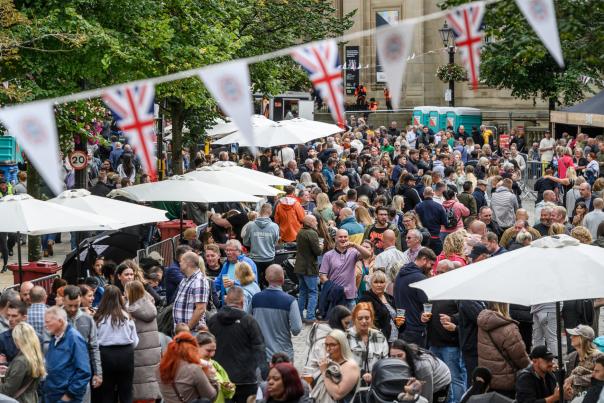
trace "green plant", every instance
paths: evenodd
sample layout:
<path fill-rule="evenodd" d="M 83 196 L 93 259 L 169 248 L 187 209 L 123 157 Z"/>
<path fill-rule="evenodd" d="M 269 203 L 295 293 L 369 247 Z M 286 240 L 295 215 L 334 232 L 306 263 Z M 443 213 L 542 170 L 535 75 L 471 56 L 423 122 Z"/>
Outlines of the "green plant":
<path fill-rule="evenodd" d="M 439 66 L 437 69 L 436 76 L 441 81 L 446 83 L 450 81 L 467 81 L 468 79 L 466 70 L 458 64 L 447 64 Z"/>

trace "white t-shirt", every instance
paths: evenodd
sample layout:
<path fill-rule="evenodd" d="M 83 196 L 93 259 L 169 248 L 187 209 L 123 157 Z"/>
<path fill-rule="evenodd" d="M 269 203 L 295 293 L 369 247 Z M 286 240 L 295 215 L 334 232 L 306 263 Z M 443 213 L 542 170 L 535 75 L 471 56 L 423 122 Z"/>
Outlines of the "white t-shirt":
<path fill-rule="evenodd" d="M 548 138 L 544 138 L 540 141 L 539 148 L 540 149 L 547 148 L 551 148 L 551 150 L 547 151 L 541 152 L 541 160 L 549 162 L 553 160 L 554 152 L 555 140 L 552 138 L 546 139 Z"/>

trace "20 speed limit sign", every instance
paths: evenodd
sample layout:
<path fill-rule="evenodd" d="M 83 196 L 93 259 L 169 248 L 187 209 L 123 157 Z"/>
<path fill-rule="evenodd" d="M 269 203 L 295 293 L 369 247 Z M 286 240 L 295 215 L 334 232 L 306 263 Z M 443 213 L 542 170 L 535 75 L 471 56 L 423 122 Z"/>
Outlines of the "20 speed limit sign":
<path fill-rule="evenodd" d="M 69 161 L 71 166 L 76 170 L 80 170 L 85 169 L 88 164 L 88 157 L 86 152 L 84 151 L 79 150 L 72 152 L 69 156 Z"/>

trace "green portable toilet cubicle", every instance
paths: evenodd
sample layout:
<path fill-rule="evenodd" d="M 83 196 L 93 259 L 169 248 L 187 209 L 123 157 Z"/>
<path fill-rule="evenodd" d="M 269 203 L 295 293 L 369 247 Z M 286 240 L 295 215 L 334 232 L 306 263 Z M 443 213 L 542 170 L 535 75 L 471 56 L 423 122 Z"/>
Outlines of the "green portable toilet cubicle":
<path fill-rule="evenodd" d="M 470 133 L 474 125 L 478 130 L 482 122 L 482 114 L 480 109 L 467 107 L 455 107 L 456 116 L 455 129 L 456 131 L 460 125 L 463 125 L 467 133 Z"/>
<path fill-rule="evenodd" d="M 433 130 L 435 132 L 440 130 L 440 114 L 439 107 L 434 107 L 428 111 L 428 120 L 427 124 L 429 128 Z"/>
<path fill-rule="evenodd" d="M 436 107 L 426 106 L 422 106 L 413 108 L 413 114 L 412 125 L 421 125 L 425 126 L 428 125 L 429 117 L 429 112 L 436 109 Z"/>

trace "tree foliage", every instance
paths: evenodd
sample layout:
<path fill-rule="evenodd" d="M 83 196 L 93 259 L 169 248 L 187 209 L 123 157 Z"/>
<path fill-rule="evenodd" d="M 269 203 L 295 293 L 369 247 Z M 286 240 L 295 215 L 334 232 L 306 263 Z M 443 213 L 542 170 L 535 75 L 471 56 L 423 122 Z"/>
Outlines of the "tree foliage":
<path fill-rule="evenodd" d="M 501 1 L 487 6 L 484 23 L 487 37 L 494 39 L 484 47 L 481 56 L 481 81 L 490 86 L 500 89 L 510 89 L 513 96 L 525 99 L 541 98 L 549 103 L 552 110 L 556 105 L 568 105 L 582 100 L 593 88 L 582 82 L 580 77 L 585 76 L 595 79 L 598 84 L 604 76 L 604 53 L 600 51 L 604 45 L 604 3 L 600 0 L 556 0 L 555 4 L 560 38 L 565 65 L 562 69 L 556 63 L 524 17 L 514 1 Z M 465 3 L 465 0 L 447 0 L 441 5 L 445 8 Z"/>

